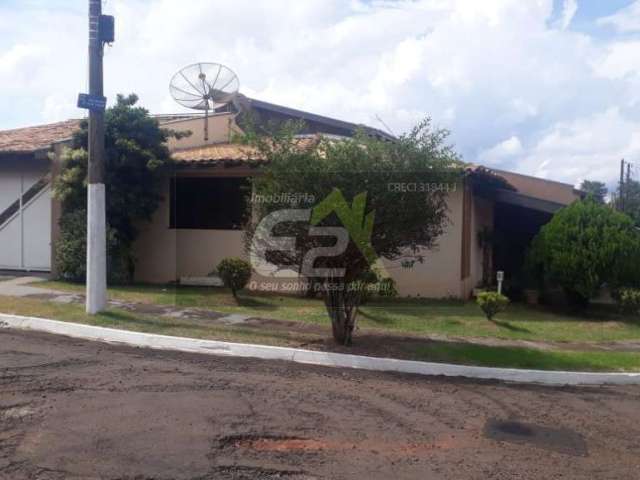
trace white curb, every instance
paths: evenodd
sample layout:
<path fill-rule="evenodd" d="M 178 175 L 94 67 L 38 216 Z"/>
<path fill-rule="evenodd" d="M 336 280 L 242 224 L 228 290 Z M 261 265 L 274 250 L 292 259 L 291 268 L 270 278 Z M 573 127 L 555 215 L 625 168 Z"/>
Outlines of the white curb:
<path fill-rule="evenodd" d="M 127 331 L 45 319 L 4 314 L 0 314 L 0 327 L 37 331 L 63 335 L 75 338 L 142 347 L 195 353 L 291 361 L 299 363 L 325 366 L 408 373 L 433 376 L 438 375 L 554 385 L 602 385 L 606 384 L 627 385 L 640 384 L 640 373 L 610 373 L 547 371 L 481 367 L 381 358 L 280 347 L 195 339 Z"/>

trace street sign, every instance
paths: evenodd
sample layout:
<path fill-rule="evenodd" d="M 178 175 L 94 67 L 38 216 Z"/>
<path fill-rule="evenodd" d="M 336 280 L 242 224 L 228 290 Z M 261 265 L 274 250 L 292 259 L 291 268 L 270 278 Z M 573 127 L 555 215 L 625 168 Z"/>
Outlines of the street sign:
<path fill-rule="evenodd" d="M 93 111 L 104 111 L 106 107 L 107 99 L 103 96 L 98 96 L 86 94 L 79 94 L 77 104 L 78 108 L 86 109 Z"/>

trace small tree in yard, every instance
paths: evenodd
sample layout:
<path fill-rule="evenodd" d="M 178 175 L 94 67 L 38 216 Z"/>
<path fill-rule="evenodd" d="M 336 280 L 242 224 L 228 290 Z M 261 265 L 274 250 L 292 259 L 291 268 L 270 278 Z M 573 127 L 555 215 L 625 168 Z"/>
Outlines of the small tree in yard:
<path fill-rule="evenodd" d="M 480 292 L 476 299 L 477 303 L 489 321 L 491 321 L 498 313 L 505 311 L 509 304 L 509 299 L 505 296 L 497 292 Z"/>
<path fill-rule="evenodd" d="M 461 163 L 452 149 L 445 144 L 447 132 L 431 130 L 429 121 L 425 121 L 405 135 L 392 142 L 372 138 L 361 132 L 350 139 L 302 138 L 296 135 L 302 125 L 288 124 L 273 133 L 259 134 L 249 127 L 243 141 L 259 151 L 268 162 L 262 175 L 253 179 L 252 216 L 246 230 L 246 245 L 253 259 L 259 257 L 281 270 L 295 270 L 320 289 L 331 321 L 334 341 L 345 346 L 351 344 L 359 305 L 372 270 L 385 277 L 380 258 L 423 262 L 425 251 L 434 247 L 447 222 L 447 197 L 460 179 Z M 289 203 L 253 200 L 274 198 L 291 199 Z M 269 235 L 264 233 L 264 224 L 273 224 Z"/>
<path fill-rule="evenodd" d="M 137 234 L 135 226 L 136 221 L 150 219 L 161 199 L 158 182 L 162 174 L 171 164 L 170 153 L 166 145 L 168 138 L 189 135 L 159 128 L 158 122 L 143 108 L 135 106 L 139 98 L 133 94 L 128 96 L 119 95 L 115 106 L 108 109 L 105 114 L 105 135 L 106 165 L 105 170 L 108 270 L 110 282 L 125 283 L 133 279 L 134 261 L 131 248 Z M 87 162 L 88 124 L 86 120 L 81 122 L 79 131 L 73 136 L 72 148 L 64 152 L 62 170 L 54 185 L 55 196 L 62 202 L 61 238 L 56 247 L 56 261 L 60 277 L 76 281 L 83 281 L 85 277 L 86 247 Z"/>
<path fill-rule="evenodd" d="M 539 266 L 544 275 L 564 289 L 569 300 L 576 306 L 585 307 L 605 282 L 614 289 L 622 286 L 639 284 L 640 280 L 640 235 L 629 217 L 610 208 L 589 199 L 585 201 L 579 201 L 557 212 L 549 223 L 543 227 L 533 243 L 528 264 Z"/>
<path fill-rule="evenodd" d="M 238 258 L 227 258 L 220 262 L 217 268 L 217 272 L 226 287 L 230 289 L 234 298 L 237 298 L 237 292 L 245 287 L 249 282 L 252 273 L 250 264 L 245 260 Z"/>

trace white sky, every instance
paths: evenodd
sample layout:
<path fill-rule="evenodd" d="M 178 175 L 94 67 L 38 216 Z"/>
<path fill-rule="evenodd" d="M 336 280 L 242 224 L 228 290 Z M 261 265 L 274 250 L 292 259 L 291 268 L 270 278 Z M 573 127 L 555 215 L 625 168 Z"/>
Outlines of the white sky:
<path fill-rule="evenodd" d="M 620 158 L 637 162 L 640 158 L 640 1 L 622 0 L 437 0 L 389 1 L 332 0 L 105 0 L 105 13 L 116 15 L 116 43 L 106 51 L 105 64 L 106 94 L 112 101 L 116 93 L 138 92 L 142 104 L 156 114 L 181 111 L 168 94 L 168 82 L 175 71 L 188 64 L 201 61 L 223 62 L 238 74 L 243 94 L 275 103 L 382 128 L 377 115 L 398 134 L 429 114 L 436 125 L 452 130 L 452 141 L 465 160 L 577 184 L 584 178 L 614 183 Z M 77 94 L 86 90 L 86 0 L 0 0 L 0 128 L 10 128 L 83 116 L 75 106 Z"/>

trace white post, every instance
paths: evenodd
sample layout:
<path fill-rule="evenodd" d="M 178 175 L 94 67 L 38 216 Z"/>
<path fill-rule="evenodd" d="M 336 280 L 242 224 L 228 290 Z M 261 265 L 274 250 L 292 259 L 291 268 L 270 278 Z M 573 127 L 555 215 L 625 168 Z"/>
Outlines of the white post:
<path fill-rule="evenodd" d="M 88 184 L 87 251 L 87 273 L 86 312 L 92 315 L 104 310 L 107 306 L 106 283 L 106 226 L 105 203 L 105 184 Z"/>
<path fill-rule="evenodd" d="M 90 110 L 89 116 L 88 161 L 87 253 L 86 304 L 86 312 L 92 315 L 105 310 L 107 305 L 106 280 L 106 229 L 104 163 L 105 152 L 104 141 L 104 112 L 100 110 Z M 103 97 L 103 48 L 99 27 L 102 10 L 102 0 L 89 0 L 89 79 L 90 95 L 99 97 Z"/>
<path fill-rule="evenodd" d="M 498 271 L 497 274 L 497 285 L 498 283 L 497 290 L 500 295 L 502 292 L 502 285 L 504 278 L 504 272 L 502 271 Z"/>

